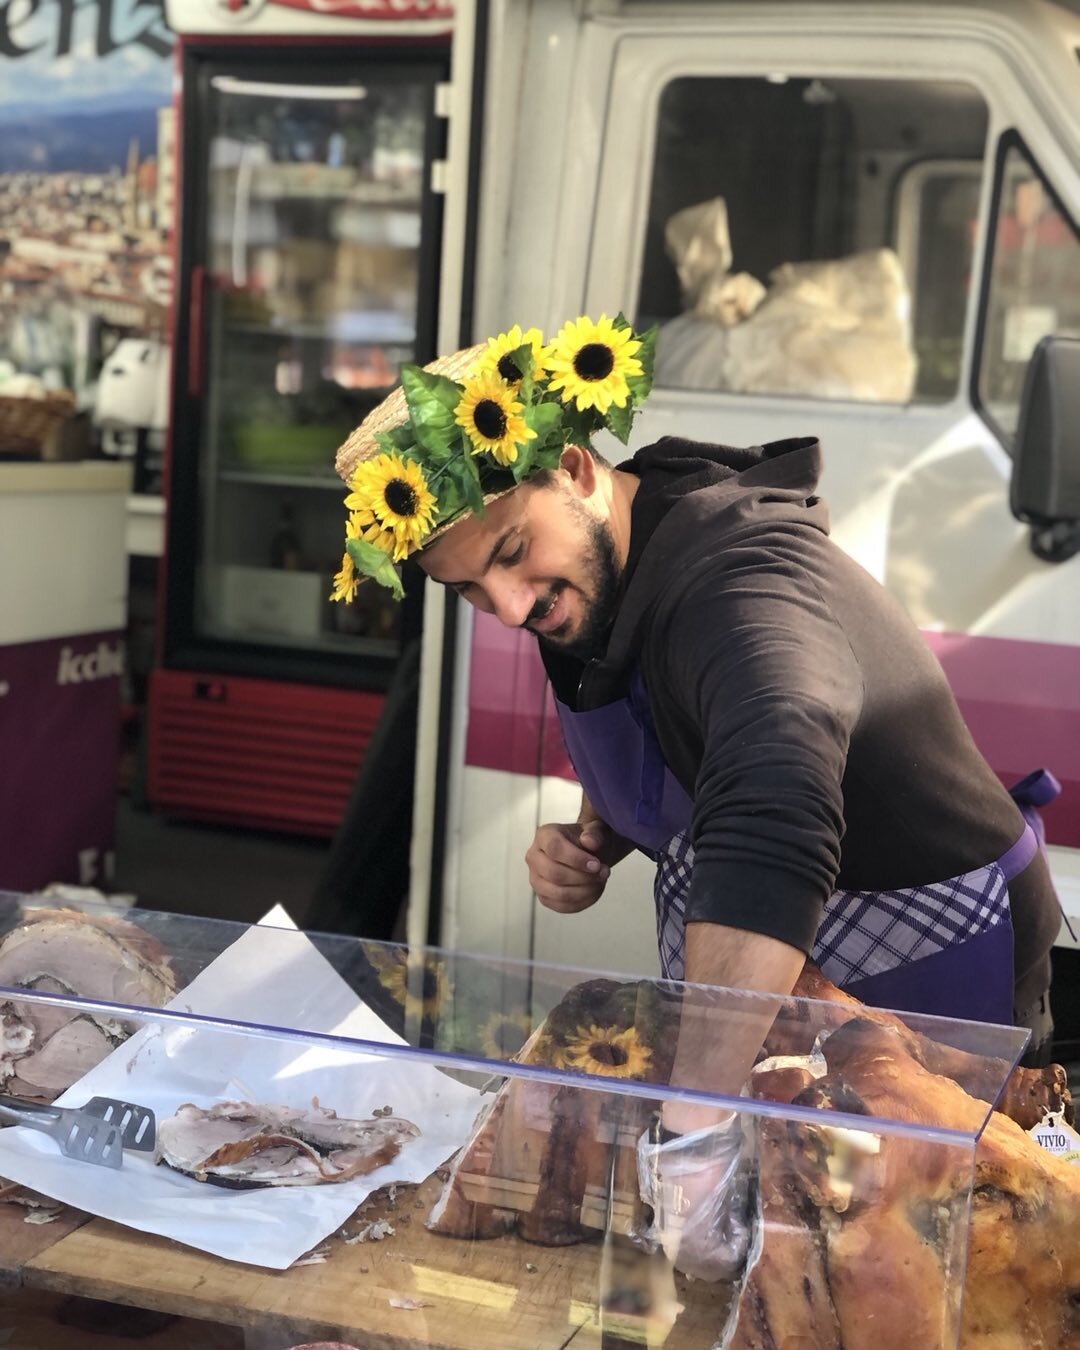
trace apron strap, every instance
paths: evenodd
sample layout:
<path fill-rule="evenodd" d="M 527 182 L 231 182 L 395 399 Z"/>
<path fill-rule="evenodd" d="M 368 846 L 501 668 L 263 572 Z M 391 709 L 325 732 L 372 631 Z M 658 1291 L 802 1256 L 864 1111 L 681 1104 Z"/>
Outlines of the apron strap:
<path fill-rule="evenodd" d="M 1035 856 L 1038 849 L 1038 839 L 1031 825 L 1026 823 L 1024 830 L 1020 837 L 999 860 L 998 864 L 1007 881 L 1011 880 L 1024 870 Z"/>
<path fill-rule="evenodd" d="M 659 822 L 668 768 L 656 734 L 644 681 L 638 668 L 634 674 L 629 693 L 631 709 L 642 730 L 642 759 L 638 799 L 635 809 L 635 822 L 651 828 Z"/>

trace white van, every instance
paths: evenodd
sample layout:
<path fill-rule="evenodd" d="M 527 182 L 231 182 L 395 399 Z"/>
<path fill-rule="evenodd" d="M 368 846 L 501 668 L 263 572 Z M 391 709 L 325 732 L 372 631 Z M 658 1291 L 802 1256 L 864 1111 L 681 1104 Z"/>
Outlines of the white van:
<path fill-rule="evenodd" d="M 1080 528 L 1074 518 L 1023 524 L 1009 509 L 1021 392 L 1032 351 L 1046 334 L 1080 334 L 1080 21 L 1074 7 L 1033 0 L 925 4 L 603 0 L 495 0 L 458 6 L 445 225 L 441 348 L 496 333 L 515 321 L 551 332 L 569 315 L 623 311 L 638 324 L 661 323 L 657 386 L 635 429 L 631 448 L 670 433 L 740 445 L 812 433 L 823 441 L 833 536 L 905 603 L 945 665 L 974 734 L 993 766 L 1009 784 L 1043 765 L 1065 786 L 1045 815 L 1057 885 L 1074 927 L 1080 929 Z M 435 592 L 427 611 L 410 937 L 437 931 L 444 946 L 639 971 L 655 970 L 650 863 L 627 859 L 594 909 L 570 919 L 535 905 L 522 857 L 539 822 L 575 819 L 578 800 L 532 641 Z M 428 930 L 428 903 L 436 896 L 442 923 Z M 465 178 L 470 118 L 473 179 Z"/>

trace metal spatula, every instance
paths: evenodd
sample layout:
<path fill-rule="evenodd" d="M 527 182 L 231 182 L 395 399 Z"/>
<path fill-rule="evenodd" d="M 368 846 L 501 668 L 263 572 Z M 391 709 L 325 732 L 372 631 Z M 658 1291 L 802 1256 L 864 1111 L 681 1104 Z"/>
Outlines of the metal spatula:
<path fill-rule="evenodd" d="M 55 1139 L 64 1155 L 91 1164 L 120 1169 L 123 1159 L 123 1135 L 119 1126 L 81 1110 L 31 1103 L 0 1095 L 0 1119 L 46 1133 Z"/>
<path fill-rule="evenodd" d="M 154 1151 L 156 1140 L 156 1122 L 154 1112 L 150 1109 L 139 1105 L 105 1097 L 94 1097 L 77 1109 L 117 1126 L 121 1131 L 124 1149 L 147 1152 Z"/>

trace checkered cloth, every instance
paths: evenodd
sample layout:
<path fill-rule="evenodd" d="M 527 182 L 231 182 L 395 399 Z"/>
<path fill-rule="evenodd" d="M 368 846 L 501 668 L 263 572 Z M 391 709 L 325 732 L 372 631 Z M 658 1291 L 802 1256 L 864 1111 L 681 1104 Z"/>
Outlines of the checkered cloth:
<path fill-rule="evenodd" d="M 679 980 L 684 979 L 685 905 L 693 870 L 694 850 L 687 833 L 681 832 L 669 840 L 663 851 L 656 855 L 656 871 L 654 879 L 654 898 L 656 910 L 657 937 L 661 971 L 664 978 Z"/>
<path fill-rule="evenodd" d="M 938 883 L 908 889 L 873 892 L 838 890 L 827 900 L 811 957 L 833 983 L 843 986 L 929 956 L 977 936 L 1009 918 L 1007 879 L 996 862 L 987 866 Z M 685 969 L 685 905 L 693 869 L 694 849 L 684 832 L 673 837 L 658 856 L 654 890 L 661 971 L 666 978 L 683 979 Z"/>

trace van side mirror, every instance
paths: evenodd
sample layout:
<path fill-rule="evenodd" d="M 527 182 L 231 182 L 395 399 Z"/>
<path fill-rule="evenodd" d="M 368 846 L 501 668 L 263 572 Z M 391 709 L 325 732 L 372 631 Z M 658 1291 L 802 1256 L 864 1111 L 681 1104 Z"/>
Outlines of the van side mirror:
<path fill-rule="evenodd" d="M 1014 516 L 1031 525 L 1031 550 L 1044 561 L 1062 562 L 1080 552 L 1080 338 L 1050 335 L 1039 341 L 1029 362 L 1021 401 L 1009 502 Z"/>

